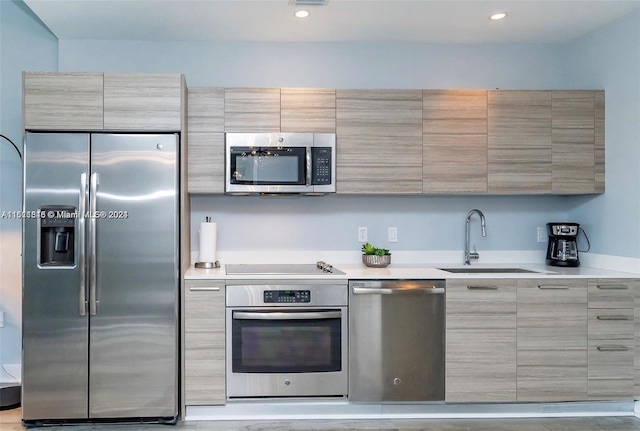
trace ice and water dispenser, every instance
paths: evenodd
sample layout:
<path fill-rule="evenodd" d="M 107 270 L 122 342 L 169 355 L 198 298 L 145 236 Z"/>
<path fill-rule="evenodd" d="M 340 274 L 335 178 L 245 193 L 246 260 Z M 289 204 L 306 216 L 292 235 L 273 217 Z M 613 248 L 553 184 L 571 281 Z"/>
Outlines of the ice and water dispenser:
<path fill-rule="evenodd" d="M 76 212 L 76 207 L 70 206 L 53 206 L 49 207 L 42 207 L 39 220 L 40 261 L 39 264 L 43 267 L 71 267 L 75 266 L 74 244 Z"/>

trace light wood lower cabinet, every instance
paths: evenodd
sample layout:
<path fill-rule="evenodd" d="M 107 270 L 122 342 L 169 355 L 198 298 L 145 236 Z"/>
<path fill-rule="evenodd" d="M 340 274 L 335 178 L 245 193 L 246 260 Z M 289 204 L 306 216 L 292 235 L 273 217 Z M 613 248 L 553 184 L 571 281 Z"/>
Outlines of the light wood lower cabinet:
<path fill-rule="evenodd" d="M 588 282 L 588 338 L 589 342 L 588 359 L 588 398 L 592 400 L 631 400 L 634 395 L 634 296 L 636 285 L 635 280 L 613 279 L 595 279 Z"/>
<path fill-rule="evenodd" d="M 524 402 L 576 401 L 587 399 L 587 280 L 577 279 L 519 279 L 517 293 L 517 401 Z"/>
<path fill-rule="evenodd" d="M 225 287 L 223 283 L 205 280 L 185 280 L 184 305 L 185 312 L 184 321 L 184 389 L 186 405 L 215 405 L 224 404 L 226 399 L 225 354 Z"/>
<path fill-rule="evenodd" d="M 446 306 L 447 313 L 446 324 L 446 367 L 445 400 L 449 402 L 516 402 L 516 280 L 494 279 L 456 279 L 447 281 Z"/>

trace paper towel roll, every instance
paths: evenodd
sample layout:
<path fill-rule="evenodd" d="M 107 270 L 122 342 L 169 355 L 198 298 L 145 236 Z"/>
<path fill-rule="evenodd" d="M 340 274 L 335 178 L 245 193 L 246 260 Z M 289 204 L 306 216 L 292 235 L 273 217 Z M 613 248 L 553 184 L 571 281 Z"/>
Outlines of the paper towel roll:
<path fill-rule="evenodd" d="M 217 249 L 217 223 L 203 222 L 200 225 L 200 229 L 199 233 L 200 239 L 199 262 L 208 262 L 212 263 L 216 261 Z"/>

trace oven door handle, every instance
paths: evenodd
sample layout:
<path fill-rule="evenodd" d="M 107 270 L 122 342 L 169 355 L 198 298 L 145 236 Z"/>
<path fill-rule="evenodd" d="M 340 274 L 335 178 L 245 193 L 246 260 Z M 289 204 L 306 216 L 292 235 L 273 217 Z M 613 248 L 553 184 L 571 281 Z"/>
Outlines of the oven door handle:
<path fill-rule="evenodd" d="M 342 318 L 342 311 L 327 311 L 305 312 L 252 312 L 234 311 L 231 318 L 238 320 L 308 320 L 329 319 Z"/>

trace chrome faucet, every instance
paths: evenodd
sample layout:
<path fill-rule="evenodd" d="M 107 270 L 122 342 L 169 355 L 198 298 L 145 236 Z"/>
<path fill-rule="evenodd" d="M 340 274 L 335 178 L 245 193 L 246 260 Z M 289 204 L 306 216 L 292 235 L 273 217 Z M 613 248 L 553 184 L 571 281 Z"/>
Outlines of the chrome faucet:
<path fill-rule="evenodd" d="M 466 219 L 466 241 L 465 246 L 464 265 L 470 265 L 470 259 L 479 259 L 479 253 L 470 251 L 470 220 L 473 214 L 476 213 L 479 215 L 481 224 L 482 232 L 482 236 L 486 238 L 486 227 L 484 214 L 479 209 L 473 209 L 468 212 Z"/>

